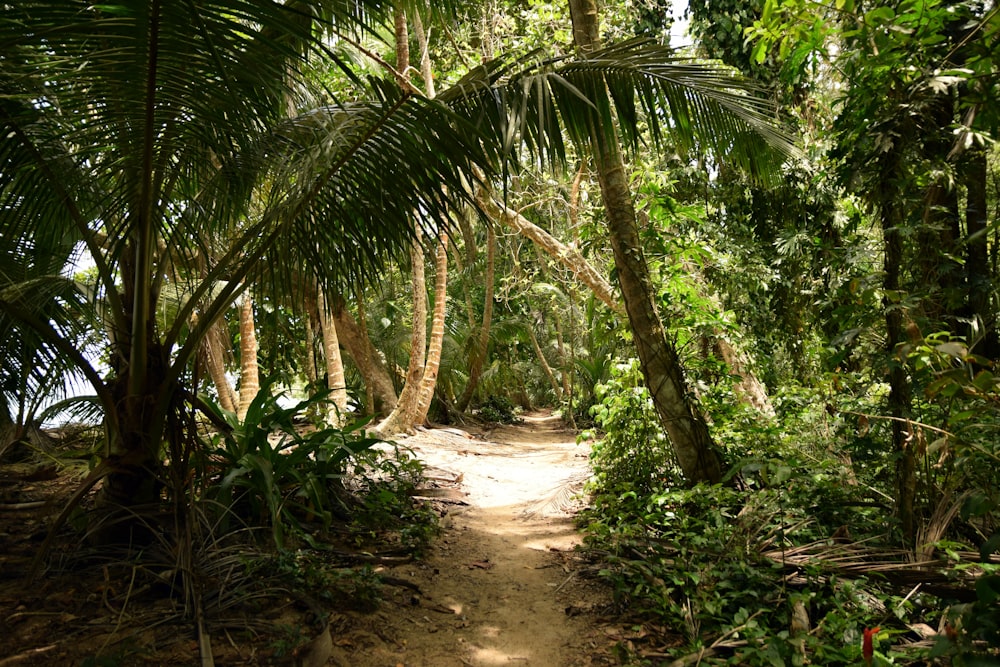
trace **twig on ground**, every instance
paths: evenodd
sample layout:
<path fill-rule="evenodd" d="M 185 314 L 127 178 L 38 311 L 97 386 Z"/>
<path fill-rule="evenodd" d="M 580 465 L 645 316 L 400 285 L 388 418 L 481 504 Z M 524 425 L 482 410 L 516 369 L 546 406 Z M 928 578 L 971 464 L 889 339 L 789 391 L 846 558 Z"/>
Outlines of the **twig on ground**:
<path fill-rule="evenodd" d="M 0 659 L 0 667 L 6 667 L 27 660 L 56 648 L 59 644 L 52 644 L 47 646 L 32 649 L 6 658 Z"/>

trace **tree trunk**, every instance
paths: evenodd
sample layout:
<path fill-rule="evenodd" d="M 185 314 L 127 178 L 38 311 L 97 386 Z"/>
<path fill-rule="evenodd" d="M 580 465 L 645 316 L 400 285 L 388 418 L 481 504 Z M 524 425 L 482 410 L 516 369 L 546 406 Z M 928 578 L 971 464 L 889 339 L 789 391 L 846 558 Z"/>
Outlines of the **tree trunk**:
<path fill-rule="evenodd" d="M 358 311 L 358 327 L 363 339 L 367 344 L 370 339 L 368 334 L 366 310 L 363 292 L 360 288 L 355 291 Z M 364 382 L 365 390 L 365 414 L 372 417 L 375 413 L 375 393 L 372 385 L 366 378 Z M 367 362 L 371 355 L 369 345 L 364 348 L 364 352 Z"/>
<path fill-rule="evenodd" d="M 969 337 L 970 342 L 979 340 L 978 353 L 990 359 L 997 359 L 1000 354 L 1000 341 L 997 334 L 995 311 L 991 297 L 993 291 L 988 254 L 987 166 L 986 149 L 976 148 L 967 154 L 962 174 L 967 189 L 966 204 L 966 221 L 967 233 L 966 256 L 967 306 L 970 316 L 981 329 Z"/>
<path fill-rule="evenodd" d="M 339 341 L 350 355 L 358 369 L 367 387 L 371 387 L 375 412 L 388 413 L 395 409 L 398 399 L 391 376 L 384 362 L 371 343 L 366 331 L 354 319 L 346 308 L 342 299 L 338 298 L 334 305 L 333 311 L 334 323 L 337 328 Z M 362 306 L 359 303 L 359 314 Z"/>
<path fill-rule="evenodd" d="M 314 392 L 318 382 L 318 373 L 315 349 L 315 336 L 316 326 L 313 321 L 319 322 L 319 309 L 314 299 L 307 295 L 305 300 L 304 328 L 305 332 L 303 368 L 308 386 Z"/>
<path fill-rule="evenodd" d="M 465 389 L 455 405 L 460 412 L 466 411 L 478 386 L 488 353 L 490 331 L 492 322 L 495 281 L 495 261 L 496 243 L 495 232 L 492 225 L 487 224 L 487 254 L 484 280 L 485 290 L 482 325 L 479 330 L 470 359 L 470 369 L 469 378 Z"/>
<path fill-rule="evenodd" d="M 551 367 L 548 362 L 534 332 L 535 326 L 528 326 L 528 336 L 540 365 L 550 385 L 557 400 L 562 401 L 564 394 L 564 388 L 560 386 Z M 535 324 L 541 324 L 542 320 L 542 315 L 531 308 L 532 316 Z"/>
<path fill-rule="evenodd" d="M 410 346 L 410 357 L 405 382 L 395 409 L 375 429 L 380 433 L 387 436 L 411 429 L 416 411 L 426 359 L 427 327 L 427 301 L 423 249 L 418 238 L 411 245 L 411 255 L 412 275 L 411 282 L 413 294 L 413 319 Z"/>
<path fill-rule="evenodd" d="M 253 301 L 249 291 L 244 294 L 240 314 L 240 365 L 241 371 L 239 396 L 237 416 L 240 421 L 245 420 L 250 405 L 260 389 L 259 378 L 259 369 L 257 353 L 257 342 L 253 309 Z"/>
<path fill-rule="evenodd" d="M 664 428 L 668 434 L 679 465 L 690 483 L 720 481 L 722 476 L 721 462 L 704 419 L 693 406 L 673 343 L 668 338 L 657 313 L 649 270 L 639 240 L 635 209 L 625 174 L 621 152 L 609 129 L 598 126 L 596 117 L 591 126 L 591 142 L 596 169 L 607 216 L 612 248 L 622 293 L 645 380 Z M 584 56 L 600 47 L 596 0 L 570 0 L 574 37 L 578 51 Z"/>
<path fill-rule="evenodd" d="M 900 289 L 900 272 L 903 262 L 902 217 L 897 206 L 901 195 L 894 184 L 898 171 L 894 156 L 886 156 L 887 167 L 883 167 L 879 207 L 885 251 L 884 266 L 884 303 L 889 361 L 889 387 L 888 406 L 891 418 L 892 444 L 896 461 L 896 511 L 905 544 L 912 547 L 916 532 L 915 512 L 916 484 L 916 455 L 911 444 L 915 444 L 910 420 L 912 416 L 911 391 L 904 359 L 898 347 L 906 341 L 904 313 L 900 303 L 893 301 L 889 295 L 898 294 Z"/>
<path fill-rule="evenodd" d="M 220 407 L 226 411 L 236 413 L 237 409 L 237 396 L 226 373 L 225 362 L 227 345 L 224 341 L 229 339 L 228 332 L 224 331 L 225 323 L 221 318 L 211 326 L 204 339 L 202 349 L 206 366 L 217 393 Z"/>
<path fill-rule="evenodd" d="M 348 399 L 343 363 L 340 351 L 340 345 L 337 331 L 333 317 L 328 308 L 322 290 L 317 289 L 317 306 L 321 323 L 327 382 L 327 387 L 331 390 L 330 399 L 332 406 L 328 413 L 328 419 L 331 425 L 338 427 L 343 424 L 343 419 L 347 409 Z"/>
<path fill-rule="evenodd" d="M 436 260 L 435 302 L 430 336 L 424 373 L 421 383 L 413 425 L 425 423 L 436 387 L 443 345 L 447 304 L 447 287 L 448 257 L 447 248 L 448 238 L 443 234 L 438 244 Z"/>
<path fill-rule="evenodd" d="M 579 251 L 561 242 L 514 210 L 498 203 L 486 192 L 480 189 L 477 193 L 477 201 L 490 218 L 512 228 L 533 242 L 547 254 L 558 261 L 572 272 L 575 278 L 590 288 L 599 299 L 615 312 L 624 315 L 625 309 L 615 293 L 613 288 L 583 256 Z"/>

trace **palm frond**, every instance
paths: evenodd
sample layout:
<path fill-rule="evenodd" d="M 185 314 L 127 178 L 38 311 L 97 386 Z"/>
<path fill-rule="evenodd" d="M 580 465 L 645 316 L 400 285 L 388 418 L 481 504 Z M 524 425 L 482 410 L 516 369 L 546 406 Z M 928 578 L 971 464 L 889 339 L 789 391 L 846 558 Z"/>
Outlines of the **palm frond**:
<path fill-rule="evenodd" d="M 515 152 L 519 140 L 532 157 L 552 165 L 566 162 L 566 137 L 576 145 L 588 146 L 596 135 L 614 139 L 619 131 L 626 144 L 634 148 L 647 136 L 657 146 L 669 140 L 679 150 L 707 153 L 743 169 L 756 179 L 774 178 L 783 160 L 799 154 L 790 137 L 781 127 L 770 103 L 753 84 L 728 67 L 677 56 L 675 52 L 646 39 L 636 39 L 595 52 L 585 58 L 533 60 L 535 53 L 520 59 L 494 62 L 476 69 L 438 97 L 501 139 L 509 154 Z"/>

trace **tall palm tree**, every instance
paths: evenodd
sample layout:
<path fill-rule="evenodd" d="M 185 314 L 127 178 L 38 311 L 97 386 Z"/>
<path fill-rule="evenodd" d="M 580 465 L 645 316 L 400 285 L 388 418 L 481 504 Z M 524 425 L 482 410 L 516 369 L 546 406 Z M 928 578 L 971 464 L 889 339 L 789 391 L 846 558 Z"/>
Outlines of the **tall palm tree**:
<path fill-rule="evenodd" d="M 108 324 L 110 375 L 101 376 L 52 317 L 38 314 L 38 301 L 65 306 L 57 291 L 31 292 L 21 275 L 3 273 L 0 312 L 73 361 L 92 384 L 104 408 L 109 445 L 102 468 L 105 498 L 126 504 L 153 500 L 164 447 L 176 443 L 178 418 L 192 398 L 188 369 L 210 327 L 252 284 L 259 293 L 292 291 L 292 270 L 308 265 L 331 291 L 371 275 L 380 264 L 406 250 L 416 224 L 430 229 L 444 226 L 453 200 L 464 198 L 461 174 L 491 164 L 482 143 L 446 109 L 394 85 L 373 82 L 363 97 L 369 101 L 327 106 L 315 105 L 302 67 L 311 53 L 335 57 L 323 32 L 354 38 L 385 23 L 389 9 L 386 2 L 223 0 L 193 3 L 127 0 L 96 4 L 73 0 L 28 0 L 4 6 L 0 20 L 0 244 L 6 254 L 20 259 L 49 235 L 83 247 L 98 275 L 91 303 Z M 158 321 L 157 303 L 167 287 L 187 284 L 174 320 Z M 209 242 L 215 263 L 205 273 L 197 268 Z M 79 295 L 75 285 L 63 279 L 61 289 Z"/>

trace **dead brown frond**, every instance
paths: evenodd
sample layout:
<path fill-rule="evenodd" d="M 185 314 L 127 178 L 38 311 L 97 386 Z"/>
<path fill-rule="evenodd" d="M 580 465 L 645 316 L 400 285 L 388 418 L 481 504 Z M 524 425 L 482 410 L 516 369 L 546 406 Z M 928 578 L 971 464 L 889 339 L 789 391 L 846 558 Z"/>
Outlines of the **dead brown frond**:
<path fill-rule="evenodd" d="M 967 597 L 970 591 L 974 597 L 975 581 L 983 571 L 975 565 L 981 561 L 977 552 L 953 552 L 950 559 L 932 558 L 915 562 L 910 551 L 883 548 L 859 542 L 840 543 L 829 540 L 821 540 L 807 544 L 779 549 L 769 549 L 762 552 L 763 556 L 781 565 L 786 570 L 788 582 L 806 581 L 806 570 L 823 575 L 853 578 L 876 576 L 895 586 L 906 587 L 922 584 L 937 594 L 948 593 L 955 597 Z M 993 557 L 993 562 L 1000 562 L 1000 558 Z"/>

